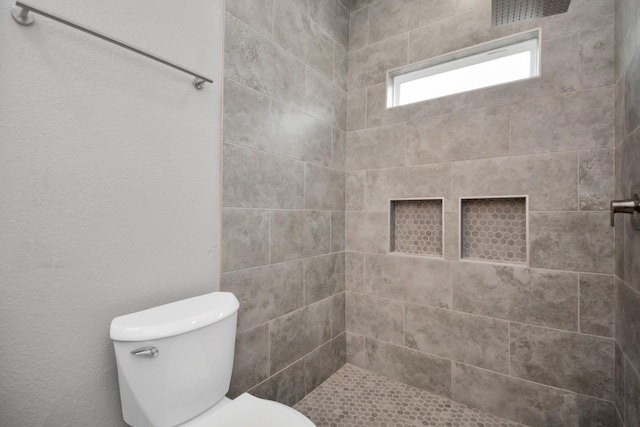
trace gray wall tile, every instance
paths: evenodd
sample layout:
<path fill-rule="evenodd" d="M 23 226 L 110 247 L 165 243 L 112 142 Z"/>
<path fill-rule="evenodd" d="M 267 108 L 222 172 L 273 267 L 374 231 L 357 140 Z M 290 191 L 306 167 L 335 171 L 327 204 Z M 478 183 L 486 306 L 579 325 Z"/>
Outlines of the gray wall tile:
<path fill-rule="evenodd" d="M 637 259 L 640 259 L 640 234 L 631 227 L 631 219 L 629 215 L 621 216 L 617 214 L 616 223 L 622 222 L 624 224 L 623 251 L 617 255 L 622 257 L 623 272 L 619 275 L 628 285 L 640 293 L 640 264 Z M 633 193 L 634 186 L 640 185 L 640 168 L 637 167 L 640 162 L 640 129 L 631 134 L 629 138 L 618 147 L 621 147 L 621 165 L 620 182 L 617 194 L 624 199 L 629 198 Z"/>
<path fill-rule="evenodd" d="M 360 211 L 364 210 L 365 190 L 365 171 L 351 171 L 346 173 L 345 184 L 345 211 Z"/>
<path fill-rule="evenodd" d="M 243 21 L 257 31 L 268 37 L 271 35 L 273 26 L 273 0 L 225 0 L 225 10 Z"/>
<path fill-rule="evenodd" d="M 222 232 L 221 245 L 222 271 L 225 272 L 269 264 L 269 211 L 261 210 L 231 209 L 226 208 L 222 212 Z"/>
<path fill-rule="evenodd" d="M 238 334 L 236 338 L 233 370 L 230 389 L 228 395 L 233 398 L 266 379 L 269 375 L 269 329 L 266 323 L 253 329 Z"/>
<path fill-rule="evenodd" d="M 332 339 L 346 332 L 346 295 L 344 291 L 338 294 L 331 297 L 332 303 L 332 321 L 331 325 L 332 333 Z"/>
<path fill-rule="evenodd" d="M 577 401 L 580 427 L 612 427 L 616 426 L 616 421 L 617 415 L 615 405 L 610 401 L 602 400 L 579 394 Z"/>
<path fill-rule="evenodd" d="M 225 52 L 224 71 L 225 77 L 233 80 L 271 96 L 292 106 L 302 107 L 304 101 L 305 85 L 305 65 L 290 54 L 278 47 L 258 33 L 231 15 L 227 14 L 225 34 Z"/>
<path fill-rule="evenodd" d="M 455 210 L 455 205 L 450 202 L 451 166 L 447 164 L 428 165 L 399 168 L 394 168 L 366 171 L 366 199 L 365 210 L 370 211 L 387 211 L 389 207 L 389 200 L 394 199 L 414 198 L 416 199 L 445 197 L 445 210 Z"/>
<path fill-rule="evenodd" d="M 578 331 L 578 275 L 573 273 L 546 271 L 515 267 L 465 262 L 457 264 L 453 270 L 453 308 L 460 311 L 514 321 L 574 331 Z"/>
<path fill-rule="evenodd" d="M 331 167 L 340 171 L 344 172 L 346 167 L 346 145 L 347 135 L 345 131 L 336 128 L 332 128 L 331 162 Z"/>
<path fill-rule="evenodd" d="M 458 162 L 452 164 L 452 194 L 454 198 L 463 197 L 473 197 L 529 195 L 529 207 L 530 211 L 549 210 L 555 211 L 564 210 L 577 210 L 577 202 L 578 198 L 577 189 L 578 166 L 577 153 L 558 153 L 527 156 L 508 157 Z"/>
<path fill-rule="evenodd" d="M 285 156 L 325 166 L 329 166 L 331 162 L 332 138 L 332 131 L 330 126 L 318 119 L 309 115 L 302 111 L 285 105 L 273 100 L 271 113 L 272 119 L 273 137 L 268 151 Z"/>
<path fill-rule="evenodd" d="M 362 89 L 360 90 L 349 90 L 347 97 L 347 130 L 356 130 L 366 128 L 367 102 L 367 89 Z"/>
<path fill-rule="evenodd" d="M 589 88 L 612 85 L 614 81 L 614 25 L 588 30 L 580 33 L 580 80 L 582 88 Z"/>
<path fill-rule="evenodd" d="M 614 394 L 614 340 L 586 335 L 512 323 L 510 327 L 511 355 L 511 374 L 521 378 L 591 396 L 612 400 Z"/>
<path fill-rule="evenodd" d="M 624 422 L 626 426 L 635 426 L 640 425 L 640 376 L 630 365 L 628 361 L 627 361 L 625 369 L 625 389 L 624 393 L 625 397 L 624 412 Z"/>
<path fill-rule="evenodd" d="M 615 285 L 614 276 L 585 274 L 580 274 L 580 332 L 608 337 L 614 337 L 614 313 L 615 301 L 614 296 Z"/>
<path fill-rule="evenodd" d="M 637 48 L 637 2 L 630 0 L 615 0 L 615 21 L 614 30 L 615 60 L 616 76 L 619 76 L 624 69 L 629 60 Z"/>
<path fill-rule="evenodd" d="M 577 395 L 573 393 L 469 366 L 458 363 L 453 363 L 453 399 L 484 411 L 534 427 L 562 426 L 567 427 L 578 427 L 577 402 Z"/>
<path fill-rule="evenodd" d="M 365 254 L 356 252 L 345 252 L 345 285 L 347 290 L 358 292 L 364 292 L 364 266 Z"/>
<path fill-rule="evenodd" d="M 275 373 L 329 341 L 331 337 L 331 301 L 327 299 L 280 317 L 270 322 L 270 358 L 271 374 Z"/>
<path fill-rule="evenodd" d="M 331 213 L 314 211 L 271 211 L 270 252 L 271 262 L 274 263 L 330 253 L 330 229 Z"/>
<path fill-rule="evenodd" d="M 534 267 L 586 272 L 605 273 L 613 273 L 614 263 L 613 229 L 609 225 L 609 214 L 605 213 L 579 212 L 530 212 L 530 265 Z"/>
<path fill-rule="evenodd" d="M 617 281 L 616 304 L 615 310 L 616 314 L 616 323 L 615 327 L 616 341 L 636 371 L 640 371 L 640 309 L 640 294 L 632 289 L 621 281 Z"/>
<path fill-rule="evenodd" d="M 335 372 L 346 363 L 346 334 L 342 334 L 325 344 L 309 354 L 304 359 L 306 394 L 310 393 Z"/>
<path fill-rule="evenodd" d="M 344 253 L 332 254 L 304 259 L 304 277 L 305 305 L 308 305 L 333 295 L 344 291 L 345 287 L 345 274 Z"/>
<path fill-rule="evenodd" d="M 300 308 L 304 305 L 303 286 L 303 261 L 295 261 L 221 274 L 220 290 L 231 292 L 239 299 L 240 303 L 237 330 L 242 331 L 277 318 L 282 315 Z"/>
<path fill-rule="evenodd" d="M 387 212 L 347 212 L 345 215 L 345 250 L 353 252 L 386 253 L 389 251 L 389 218 Z"/>
<path fill-rule="evenodd" d="M 303 359 L 284 369 L 271 377 L 251 390 L 251 394 L 258 397 L 279 402 L 289 406 L 293 406 L 305 396 L 305 373 Z"/>
<path fill-rule="evenodd" d="M 347 363 L 349 363 L 366 369 L 365 336 L 358 335 L 351 333 L 347 333 Z"/>
<path fill-rule="evenodd" d="M 445 238 L 444 247 L 444 258 L 451 261 L 457 261 L 460 259 L 459 236 L 460 231 L 459 228 L 459 217 L 458 213 L 452 212 L 445 212 L 444 217 L 444 240 Z"/>
<path fill-rule="evenodd" d="M 312 18 L 337 42 L 344 46 L 348 46 L 349 30 L 349 11 L 337 0 L 317 0 L 309 2 L 309 11 Z"/>
<path fill-rule="evenodd" d="M 350 19 L 349 46 L 349 51 L 354 51 L 366 47 L 368 44 L 369 23 L 368 16 L 368 8 L 365 8 L 351 14 Z"/>
<path fill-rule="evenodd" d="M 567 151 L 579 149 L 602 148 L 613 147 L 614 106 L 612 86 L 584 91 L 528 100 L 512 105 L 511 122 L 511 153 L 515 154 L 538 153 L 556 151 Z"/>
<path fill-rule="evenodd" d="M 621 350 L 618 342 L 616 342 L 615 347 L 615 386 L 614 401 L 619 414 L 624 415 L 624 403 L 625 369 L 625 361 L 626 359 L 622 350 Z"/>
<path fill-rule="evenodd" d="M 331 252 L 343 252 L 345 249 L 345 212 L 331 212 L 331 244 L 330 248 Z"/>
<path fill-rule="evenodd" d="M 581 210 L 590 210 L 609 211 L 609 202 L 614 199 L 614 152 L 611 148 L 606 150 L 598 150 L 584 151 L 579 153 L 579 159 L 580 163 L 579 170 L 579 202 Z"/>
<path fill-rule="evenodd" d="M 224 143 L 223 154 L 224 167 L 223 172 L 223 207 L 253 207 L 291 209 L 302 209 L 304 205 L 304 165 L 300 162 L 280 157 L 254 150 Z"/>
<path fill-rule="evenodd" d="M 334 169 L 326 168 L 309 164 L 305 164 L 304 179 L 305 186 L 304 190 L 305 208 L 311 210 L 327 210 L 344 211 L 345 199 L 344 185 L 345 186 L 344 172 L 338 171 Z"/>
<path fill-rule="evenodd" d="M 407 164 L 437 163 L 470 159 L 505 156 L 509 151 L 510 121 L 510 109 L 507 105 L 464 111 L 446 115 L 432 117 L 407 123 Z"/>
<path fill-rule="evenodd" d="M 377 255 L 367 254 L 365 260 L 365 284 L 367 292 L 379 296 L 407 301 L 430 306 L 451 308 L 451 263 L 447 261 L 420 257 L 396 255 Z"/>
<path fill-rule="evenodd" d="M 305 111 L 311 115 L 318 118 L 335 127 L 342 129 L 346 129 L 346 120 L 347 98 L 346 92 L 334 84 L 331 80 L 326 78 L 312 70 L 308 69 L 306 74 L 305 95 L 304 99 Z"/>
<path fill-rule="evenodd" d="M 422 60 L 435 57 L 445 53 L 452 52 L 460 49 L 503 37 L 512 34 L 512 27 L 508 25 L 497 27 L 491 27 L 491 12 L 490 3 L 485 3 L 483 7 L 475 9 L 465 13 L 447 18 L 409 33 L 410 38 L 409 63 L 413 63 Z"/>
<path fill-rule="evenodd" d="M 348 332 L 350 332 L 401 345 L 404 341 L 403 332 L 403 302 L 368 295 L 351 292 L 347 292 L 346 297 L 346 327 Z"/>
<path fill-rule="evenodd" d="M 224 84 L 224 108 L 223 139 L 225 143 L 231 143 L 270 152 L 274 131 L 271 117 L 271 100 L 268 96 L 226 78 Z"/>
<path fill-rule="evenodd" d="M 400 166 L 404 165 L 405 127 L 404 123 L 376 128 L 349 132 L 347 136 L 347 156 L 346 167 L 348 171 L 362 169 L 367 169 Z"/>
<path fill-rule="evenodd" d="M 334 43 L 333 70 L 333 81 L 337 86 L 346 91 L 348 88 L 348 51 L 342 46 L 340 44 Z"/>
<path fill-rule="evenodd" d="M 388 377 L 443 397 L 451 398 L 451 361 L 425 354 L 421 352 L 375 340 L 367 337 L 365 343 L 366 369 L 373 371 Z"/>
<path fill-rule="evenodd" d="M 402 35 L 349 53 L 348 76 L 348 84 L 350 90 L 361 88 L 385 82 L 387 71 L 401 66 L 407 64 L 407 55 L 408 35 Z"/>
<path fill-rule="evenodd" d="M 445 358 L 507 374 L 509 373 L 509 322 L 434 308 L 407 304 L 405 316 L 405 342 L 408 347 Z"/>
<path fill-rule="evenodd" d="M 453 15 L 455 8 L 455 2 L 447 0 L 430 0 L 427 7 L 422 0 L 383 0 L 373 4 L 369 8 L 369 18 L 370 22 L 369 31 L 369 43 L 375 43 L 406 32 Z"/>

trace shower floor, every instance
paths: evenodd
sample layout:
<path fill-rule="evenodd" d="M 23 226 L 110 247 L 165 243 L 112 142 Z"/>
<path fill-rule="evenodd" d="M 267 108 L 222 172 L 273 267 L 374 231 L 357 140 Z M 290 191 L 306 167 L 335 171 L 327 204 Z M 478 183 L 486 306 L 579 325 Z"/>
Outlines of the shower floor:
<path fill-rule="evenodd" d="M 293 407 L 315 422 L 317 427 L 353 427 L 357 426 L 376 427 L 417 426 L 456 427 L 527 427 L 522 424 L 496 417 L 473 408 L 401 383 L 351 365 L 347 364 L 311 393 Z"/>

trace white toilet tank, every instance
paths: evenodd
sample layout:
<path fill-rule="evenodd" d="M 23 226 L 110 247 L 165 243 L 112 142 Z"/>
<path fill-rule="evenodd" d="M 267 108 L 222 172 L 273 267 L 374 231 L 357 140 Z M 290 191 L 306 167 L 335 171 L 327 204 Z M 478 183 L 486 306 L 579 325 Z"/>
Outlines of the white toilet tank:
<path fill-rule="evenodd" d="M 114 342 L 123 415 L 125 421 L 133 427 L 173 427 L 200 414 L 221 400 L 229 389 L 233 363 L 238 301 L 232 293 L 215 292 L 115 318 L 111 324 L 110 335 Z"/>

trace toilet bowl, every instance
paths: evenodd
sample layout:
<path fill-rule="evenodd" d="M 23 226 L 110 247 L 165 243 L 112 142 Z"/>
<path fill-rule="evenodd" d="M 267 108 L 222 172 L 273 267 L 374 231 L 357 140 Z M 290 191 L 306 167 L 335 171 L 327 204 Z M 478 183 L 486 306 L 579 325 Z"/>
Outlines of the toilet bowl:
<path fill-rule="evenodd" d="M 314 427 L 313 423 L 298 411 L 279 403 L 255 397 L 246 393 L 232 400 L 225 397 L 229 389 L 233 364 L 238 301 L 231 293 L 215 292 L 115 318 L 111 324 L 110 335 L 114 343 L 123 416 L 125 422 L 135 427 Z"/>

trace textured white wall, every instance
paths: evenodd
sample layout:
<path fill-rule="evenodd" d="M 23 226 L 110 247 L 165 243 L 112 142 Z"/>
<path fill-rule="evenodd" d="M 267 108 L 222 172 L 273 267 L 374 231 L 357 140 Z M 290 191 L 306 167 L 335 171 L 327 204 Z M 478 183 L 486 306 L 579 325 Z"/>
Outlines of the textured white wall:
<path fill-rule="evenodd" d="M 11 2 L 0 0 L 0 426 L 122 426 L 113 347 L 109 338 L 109 322 L 115 316 L 218 289 L 219 147 L 222 1 L 193 0 L 187 3 L 169 0 L 30 0 L 35 4 L 213 76 L 217 82 L 201 91 L 193 89 L 186 75 L 37 15 L 35 26 L 19 27 L 10 17 Z"/>

